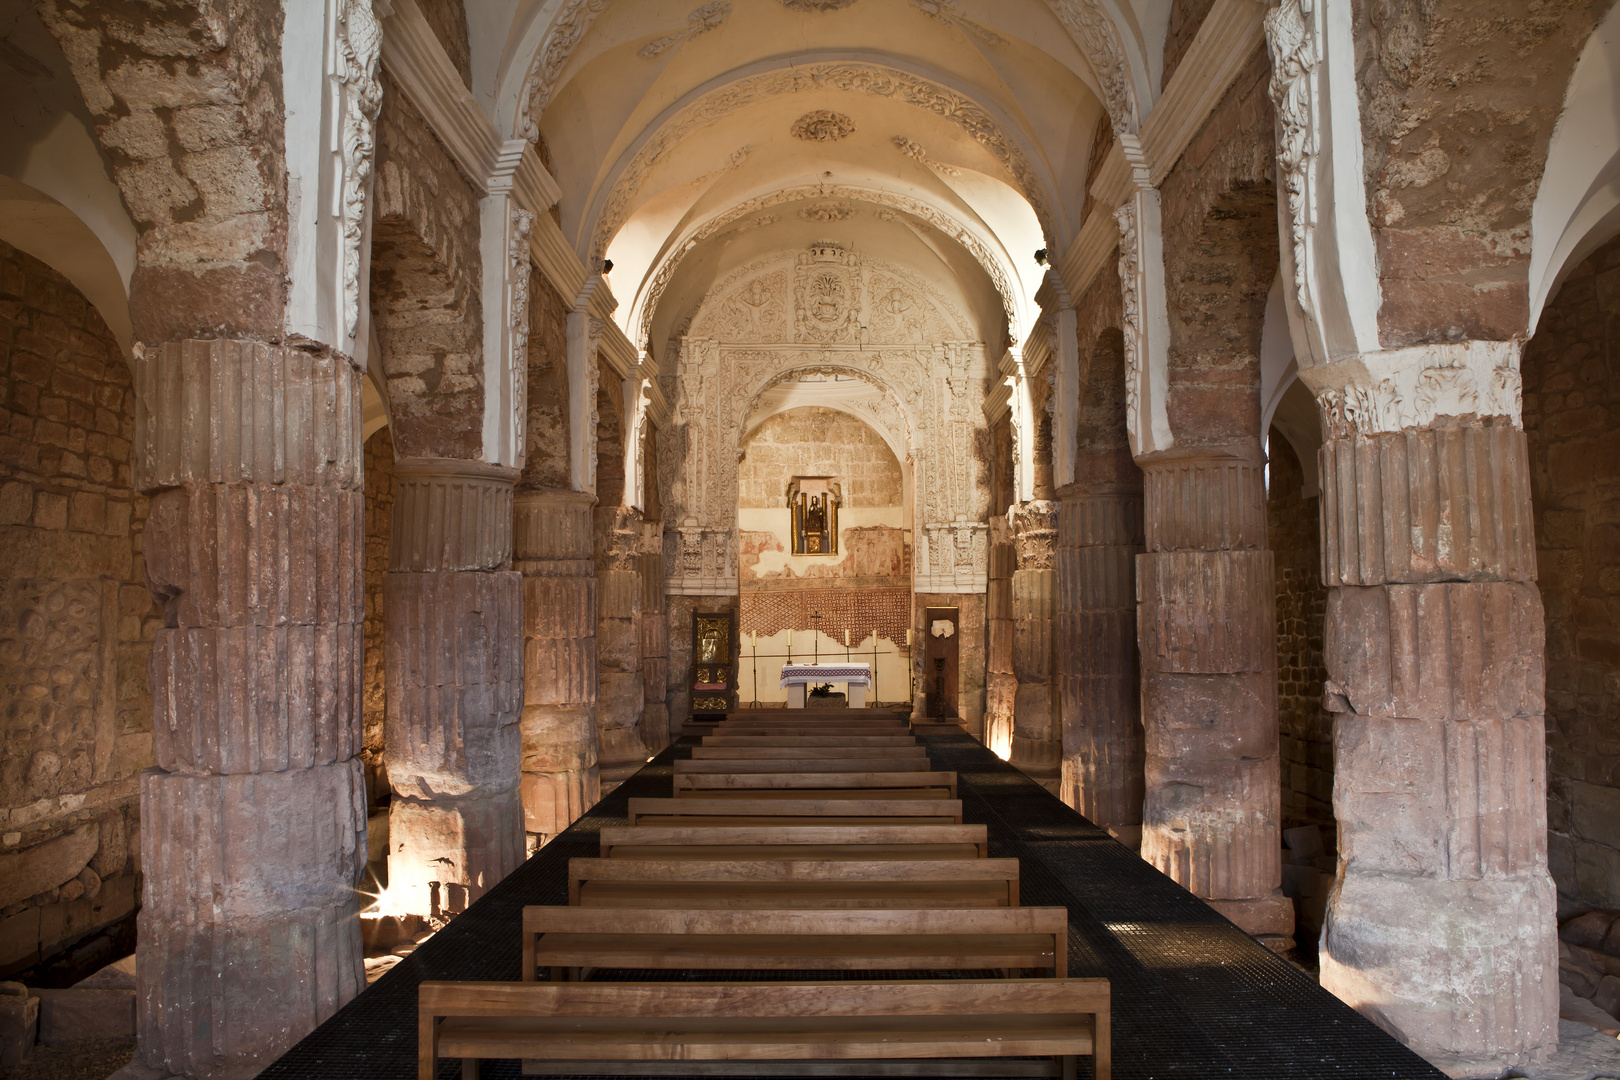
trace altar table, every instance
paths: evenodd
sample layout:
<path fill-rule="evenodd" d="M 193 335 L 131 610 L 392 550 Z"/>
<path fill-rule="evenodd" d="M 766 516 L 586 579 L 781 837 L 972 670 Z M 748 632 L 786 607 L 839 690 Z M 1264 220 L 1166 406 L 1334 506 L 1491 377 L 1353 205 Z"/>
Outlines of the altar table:
<path fill-rule="evenodd" d="M 783 665 L 779 686 L 788 690 L 788 708 L 805 708 L 806 688 L 809 684 L 844 683 L 846 687 L 846 702 L 849 708 L 865 708 L 867 691 L 872 682 L 871 664 L 846 662 L 842 663 L 793 664 Z"/>

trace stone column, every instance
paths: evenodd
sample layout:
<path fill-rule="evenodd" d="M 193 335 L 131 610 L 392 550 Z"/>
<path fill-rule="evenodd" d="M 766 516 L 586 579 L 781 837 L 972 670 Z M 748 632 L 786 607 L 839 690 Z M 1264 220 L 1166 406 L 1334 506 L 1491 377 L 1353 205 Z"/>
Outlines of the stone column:
<path fill-rule="evenodd" d="M 521 491 L 514 497 L 514 567 L 523 577 L 524 707 L 521 723 L 522 763 L 522 798 L 526 828 L 533 844 L 545 844 L 599 800 L 598 741 L 595 714 L 597 698 L 597 585 L 592 554 L 592 495 L 566 490 Z"/>
<path fill-rule="evenodd" d="M 640 735 L 650 754 L 661 751 L 671 740 L 667 695 L 668 687 L 668 627 L 666 614 L 663 551 L 663 527 L 658 521 L 645 522 L 639 565 L 642 593 L 640 631 L 644 697 Z"/>
<path fill-rule="evenodd" d="M 596 720 L 599 743 L 600 777 L 605 794 L 644 765 L 649 753 L 639 734 L 645 698 L 641 658 L 640 621 L 642 601 L 641 554 L 643 531 L 640 512 L 630 507 L 616 505 L 596 508 L 595 566 L 598 591 L 597 633 L 598 681 Z"/>
<path fill-rule="evenodd" d="M 165 613 L 149 662 L 156 767 L 142 776 L 141 817 L 144 887 L 138 939 L 140 1055 L 152 1066 L 195 1077 L 251 1077 L 364 987 L 356 890 L 366 863 L 366 795 L 360 762 L 363 514 L 360 374 L 345 356 L 243 340 L 185 340 L 136 349 L 135 485 L 152 499 L 143 541 L 148 580 Z"/>
<path fill-rule="evenodd" d="M 1455 1076 L 1497 1074 L 1506 1064 L 1539 1059 L 1556 1040 L 1559 1004 L 1554 886 L 1548 874 L 1544 734 L 1544 616 L 1538 589 L 1526 437 L 1510 417 L 1441 418 L 1396 432 L 1359 433 L 1355 423 L 1369 419 L 1327 392 L 1329 438 L 1321 451 L 1323 572 L 1330 589 L 1325 628 L 1326 706 L 1336 714 L 1334 808 L 1340 824 L 1339 880 L 1331 896 L 1322 941 L 1322 984 Z"/>
<path fill-rule="evenodd" d="M 1013 578 L 1016 571 L 1016 556 L 1005 517 L 992 518 L 987 573 L 987 613 L 986 699 L 983 742 L 1005 760 L 1011 752 L 1017 681 L 1014 672 Z M 918 696 L 926 697 L 924 691 L 919 683 Z M 932 673 L 922 672 L 922 679 L 930 678 Z M 919 659 L 927 650 L 918 648 Z"/>
<path fill-rule="evenodd" d="M 523 862 L 524 844 L 519 788 L 521 683 L 521 576 L 510 570 L 513 470 L 461 459 L 417 458 L 398 461 L 389 568 L 384 587 L 386 686 L 385 756 L 393 795 L 389 820 L 389 895 L 409 913 L 458 913 Z"/>
<path fill-rule="evenodd" d="M 1280 757 L 1276 705 L 1275 621 L 1272 555 L 1267 550 L 1263 458 L 1256 443 L 1249 451 L 1165 451 L 1141 461 L 1144 475 L 1146 553 L 1137 558 L 1138 627 L 1146 751 L 1142 857 L 1253 934 L 1280 948 L 1292 944 L 1293 909 L 1280 892 Z"/>
<path fill-rule="evenodd" d="M 1057 536 L 1057 503 L 1045 499 L 1016 504 L 1009 513 L 1017 565 L 1011 579 L 1013 672 L 1016 680 L 1010 762 L 1055 793 L 1059 786 L 1061 766 L 1060 733 L 1053 667 L 1056 602 L 1056 572 L 1053 555 Z"/>
<path fill-rule="evenodd" d="M 1144 783 L 1144 738 L 1140 708 L 1140 671 L 1137 657 L 1135 563 L 1142 548 L 1142 490 L 1132 485 L 1098 484 L 1066 488 L 1060 507 L 1056 556 L 1058 599 L 1056 656 L 1062 720 L 1062 799 L 1130 846 L 1140 846 Z"/>

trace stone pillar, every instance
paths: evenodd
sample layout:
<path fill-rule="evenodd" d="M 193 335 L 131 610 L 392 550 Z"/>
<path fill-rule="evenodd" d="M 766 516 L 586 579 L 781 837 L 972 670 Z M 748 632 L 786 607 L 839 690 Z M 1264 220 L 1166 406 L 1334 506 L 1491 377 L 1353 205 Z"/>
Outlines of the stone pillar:
<path fill-rule="evenodd" d="M 1101 484 L 1067 489 L 1060 505 L 1056 556 L 1058 599 L 1056 654 L 1062 717 L 1062 799 L 1130 846 L 1140 846 L 1144 785 L 1144 751 L 1136 628 L 1135 561 L 1142 548 L 1142 490 L 1136 486 Z"/>
<path fill-rule="evenodd" d="M 386 685 L 385 758 L 393 794 L 389 822 L 389 894 L 393 903 L 414 914 L 458 913 L 518 866 L 525 856 L 519 789 L 521 681 L 521 576 L 510 570 L 513 469 L 456 459 L 418 458 L 398 461 L 388 575 L 384 587 Z"/>
<path fill-rule="evenodd" d="M 644 531 L 639 510 L 616 505 L 595 508 L 595 565 L 598 594 L 597 630 L 598 680 L 596 719 L 599 743 L 600 777 L 605 793 L 639 769 L 650 755 L 639 733 L 645 697 L 641 658 L 640 624 L 642 607 L 641 550 Z"/>
<path fill-rule="evenodd" d="M 986 699 L 983 740 L 986 746 L 1006 760 L 1010 756 L 1014 717 L 1017 682 L 1014 670 L 1014 631 L 1013 578 L 1016 571 L 1016 552 L 1010 539 L 1007 518 L 992 518 L 987 573 L 987 616 Z M 918 657 L 924 655 L 926 649 L 918 648 Z M 919 683 L 918 696 L 926 696 Z M 926 679 L 929 673 L 923 671 L 922 678 Z"/>
<path fill-rule="evenodd" d="M 364 987 L 356 890 L 366 863 L 366 796 L 361 764 L 363 494 L 360 373 L 342 356 L 245 340 L 186 340 L 137 348 L 133 365 L 136 391 L 135 470 L 137 488 L 152 497 L 143 543 L 148 580 L 165 613 L 149 662 L 156 767 L 142 776 L 141 819 L 144 884 L 138 940 L 140 1054 L 149 1065 L 195 1077 L 252 1077 Z"/>
<path fill-rule="evenodd" d="M 640 630 L 644 698 L 640 736 L 650 753 L 661 751 L 671 740 L 667 695 L 668 687 L 668 626 L 666 614 L 663 551 L 663 529 L 660 522 L 645 522 L 639 565 L 642 592 Z"/>
<path fill-rule="evenodd" d="M 1262 457 L 1256 444 L 1252 453 L 1204 451 L 1162 452 L 1143 460 L 1146 553 L 1137 558 L 1138 625 L 1146 754 L 1142 857 L 1254 935 L 1281 949 L 1292 944 L 1293 908 L 1280 892 L 1280 765 L 1276 694 L 1275 625 L 1272 555 L 1265 548 L 1267 529 Z"/>
<path fill-rule="evenodd" d="M 1554 886 L 1548 874 L 1544 734 L 1544 617 L 1538 587 L 1525 433 L 1509 417 L 1438 419 L 1397 432 L 1357 433 L 1352 410 L 1329 409 L 1329 438 L 1321 451 L 1323 572 L 1330 590 L 1325 628 L 1326 706 L 1335 713 L 1335 811 L 1340 824 L 1339 879 L 1331 896 L 1322 941 L 1322 984 L 1455 1076 L 1495 1075 L 1509 1064 L 1539 1061 L 1556 1042 L 1559 1006 Z"/>
<path fill-rule="evenodd" d="M 1053 669 L 1056 596 L 1055 542 L 1057 537 L 1057 503 L 1045 499 L 1016 504 L 1009 513 L 1017 564 L 1011 579 L 1013 669 L 1015 681 L 1010 762 L 1055 793 L 1059 786 L 1061 763 L 1060 729 Z"/>
<path fill-rule="evenodd" d="M 514 567 L 523 577 L 524 707 L 522 718 L 522 798 L 526 828 L 533 844 L 545 844 L 599 800 L 598 740 L 595 716 L 597 697 L 597 584 L 592 556 L 592 495 L 566 490 L 521 491 L 514 497 Z"/>

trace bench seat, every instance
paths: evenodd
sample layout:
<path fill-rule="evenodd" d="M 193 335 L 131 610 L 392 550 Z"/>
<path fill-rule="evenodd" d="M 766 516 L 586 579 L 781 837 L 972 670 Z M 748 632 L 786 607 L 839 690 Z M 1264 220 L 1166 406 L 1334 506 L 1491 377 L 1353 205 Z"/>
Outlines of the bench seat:
<path fill-rule="evenodd" d="M 903 860 L 874 861 L 752 860 L 642 860 L 573 858 L 569 863 L 569 903 L 576 906 L 682 908 L 776 908 L 1019 907 L 1019 865 L 1017 859 Z"/>
<path fill-rule="evenodd" d="M 524 1059 L 525 1072 L 580 1073 L 579 1063 L 611 1064 L 622 1076 L 644 1071 L 643 1063 L 676 1063 L 689 1074 L 704 1075 L 709 1062 L 787 1063 L 802 1076 L 802 1062 L 846 1062 L 847 1075 L 858 1075 L 856 1062 L 913 1060 L 917 1075 L 933 1075 L 928 1059 L 1035 1057 L 1055 1058 L 1040 1075 L 1074 1076 L 1077 1056 L 1092 1055 L 1097 1080 L 1109 1079 L 1109 986 L 1101 979 L 1011 979 L 842 983 L 703 983 L 699 984 L 423 982 L 419 988 L 419 1079 L 435 1080 L 439 1058 L 463 1058 L 463 1077 L 476 1077 L 478 1059 Z"/>
<path fill-rule="evenodd" d="M 952 772 L 909 771 L 905 772 L 769 772 L 755 773 L 740 771 L 709 773 L 676 771 L 673 778 L 673 792 L 678 799 L 692 793 L 701 793 L 706 797 L 723 797 L 723 793 L 734 792 L 745 798 L 807 798 L 806 791 L 817 791 L 815 798 L 837 798 L 843 792 L 847 798 L 956 798 L 956 774 Z"/>
<path fill-rule="evenodd" d="M 723 827 L 792 825 L 841 826 L 882 825 L 939 825 L 962 824 L 962 810 L 960 800 L 940 800 L 814 799 L 795 792 L 796 798 L 755 800 L 689 795 L 680 799 L 636 797 L 629 800 L 628 816 L 631 826 Z"/>
<path fill-rule="evenodd" d="M 643 826 L 603 828 L 599 835 L 601 857 L 623 858 L 695 858 L 708 851 L 742 852 L 738 855 L 716 854 L 711 857 L 883 860 L 892 858 L 935 859 L 976 858 L 988 856 L 988 837 L 985 825 L 889 825 L 848 827 L 804 826 L 713 827 L 701 828 Z"/>

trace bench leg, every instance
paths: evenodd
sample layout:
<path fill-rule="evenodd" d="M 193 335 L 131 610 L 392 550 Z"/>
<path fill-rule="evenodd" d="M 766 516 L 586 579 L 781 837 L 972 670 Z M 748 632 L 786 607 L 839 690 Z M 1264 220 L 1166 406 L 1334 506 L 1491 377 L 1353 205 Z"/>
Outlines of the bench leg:
<path fill-rule="evenodd" d="M 479 1074 L 479 1059 L 475 1058 L 464 1058 L 462 1062 L 461 1075 L 463 1080 L 478 1080 Z"/>
<path fill-rule="evenodd" d="M 1077 1057 L 1072 1055 L 1060 1057 L 1060 1075 L 1063 1080 L 1077 1080 Z"/>

